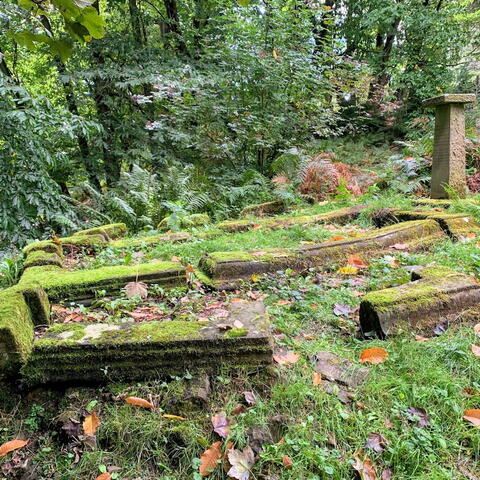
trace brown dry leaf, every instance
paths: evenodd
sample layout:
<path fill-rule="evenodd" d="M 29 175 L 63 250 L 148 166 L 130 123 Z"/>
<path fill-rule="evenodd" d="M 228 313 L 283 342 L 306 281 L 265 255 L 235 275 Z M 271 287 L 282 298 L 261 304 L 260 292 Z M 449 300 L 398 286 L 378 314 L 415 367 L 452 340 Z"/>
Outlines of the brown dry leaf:
<path fill-rule="evenodd" d="M 182 258 L 181 260 L 181 257 L 176 256 L 172 256 L 171 259 L 172 262 L 181 262 Z"/>
<path fill-rule="evenodd" d="M 280 365 L 294 364 L 295 363 L 299 360 L 300 356 L 300 354 L 290 353 L 283 355 L 273 355 L 273 357 L 274 361 Z"/>
<path fill-rule="evenodd" d="M 276 305 L 284 306 L 282 305 L 289 305 L 293 302 L 292 301 L 284 299 L 278 301 L 277 300 Z"/>
<path fill-rule="evenodd" d="M 415 335 L 415 340 L 419 342 L 427 342 L 429 339 L 420 335 Z"/>
<path fill-rule="evenodd" d="M 227 438 L 230 434 L 230 421 L 227 417 L 225 412 L 221 412 L 211 417 L 211 422 L 214 430 L 219 436 L 223 438 Z"/>
<path fill-rule="evenodd" d="M 371 460 L 370 458 L 366 457 L 362 460 L 355 456 L 356 462 L 354 468 L 359 474 L 361 480 L 377 480 L 377 476 Z"/>
<path fill-rule="evenodd" d="M 131 298 L 138 296 L 141 298 L 146 298 L 148 295 L 148 287 L 145 283 L 141 282 L 130 282 L 126 284 L 125 289 L 126 297 Z"/>
<path fill-rule="evenodd" d="M 162 417 L 168 419 L 176 420 L 181 421 L 185 421 L 188 420 L 184 417 L 178 416 L 179 415 L 166 414 L 162 414 Z"/>
<path fill-rule="evenodd" d="M 282 463 L 285 469 L 290 470 L 293 468 L 293 462 L 290 456 L 284 455 L 282 458 Z"/>
<path fill-rule="evenodd" d="M 405 250 L 409 248 L 408 244 L 407 244 L 398 243 L 391 246 L 392 249 L 401 250 Z"/>
<path fill-rule="evenodd" d="M 98 480 L 111 480 L 111 474 L 109 472 L 105 472 L 101 474 L 95 479 Z"/>
<path fill-rule="evenodd" d="M 480 346 L 473 344 L 471 346 L 471 350 L 472 352 L 476 357 L 480 357 Z"/>
<path fill-rule="evenodd" d="M 360 255 L 356 254 L 353 254 L 348 256 L 347 264 L 353 267 L 359 268 L 360 269 L 367 268 L 368 264 L 362 259 Z"/>
<path fill-rule="evenodd" d="M 322 380 L 321 373 L 317 372 L 314 372 L 312 375 L 312 382 L 314 386 L 319 386 L 322 382 Z"/>
<path fill-rule="evenodd" d="M 215 470 L 219 464 L 219 460 L 222 458 L 221 441 L 213 443 L 201 456 L 200 461 L 199 473 L 203 476 L 207 476 Z"/>
<path fill-rule="evenodd" d="M 85 435 L 90 436 L 91 436 L 95 435 L 97 429 L 101 422 L 95 411 L 92 411 L 90 415 L 86 416 L 83 422 L 83 430 Z"/>
<path fill-rule="evenodd" d="M 474 328 L 474 332 L 478 335 L 480 335 L 480 323 L 479 323 L 475 325 Z"/>
<path fill-rule="evenodd" d="M 248 408 L 244 405 L 240 403 L 239 403 L 232 409 L 231 414 L 233 415 L 237 415 L 241 413 L 244 413 L 247 409 Z"/>
<path fill-rule="evenodd" d="M 256 404 L 256 399 L 254 393 L 250 391 L 244 391 L 243 393 L 245 400 L 246 401 L 248 405 L 252 406 Z"/>
<path fill-rule="evenodd" d="M 480 409 L 469 409 L 465 411 L 464 412 L 463 418 L 467 421 L 478 427 L 480 427 Z"/>
<path fill-rule="evenodd" d="M 360 359 L 360 363 L 370 363 L 376 365 L 384 362 L 388 357 L 388 352 L 384 349 L 380 347 L 373 347 L 365 350 L 361 352 Z"/>
<path fill-rule="evenodd" d="M 255 224 L 252 228 L 253 230 L 257 230 L 262 228 L 262 225 L 260 224 Z"/>
<path fill-rule="evenodd" d="M 132 405 L 139 406 L 146 408 L 153 409 L 154 405 L 150 402 L 144 399 L 138 397 L 130 396 L 125 399 L 125 402 Z"/>
<path fill-rule="evenodd" d="M 332 237 L 327 240 L 327 242 L 331 242 L 342 241 L 347 240 L 346 237 L 339 235 L 335 235 L 337 236 Z"/>
<path fill-rule="evenodd" d="M 27 445 L 29 440 L 22 440 L 14 439 L 16 440 L 12 440 L 5 443 L 0 446 L 0 457 L 6 456 L 9 453 L 18 449 L 22 448 Z"/>
<path fill-rule="evenodd" d="M 387 439 L 381 434 L 379 433 L 373 432 L 368 435 L 365 445 L 365 448 L 369 448 L 374 450 L 375 452 L 380 453 L 384 450 L 388 443 Z"/>

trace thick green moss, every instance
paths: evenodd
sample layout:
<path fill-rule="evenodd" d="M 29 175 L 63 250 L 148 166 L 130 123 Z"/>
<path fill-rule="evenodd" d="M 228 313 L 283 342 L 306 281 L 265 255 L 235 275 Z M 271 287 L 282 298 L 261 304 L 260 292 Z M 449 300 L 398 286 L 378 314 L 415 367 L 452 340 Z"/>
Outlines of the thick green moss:
<path fill-rule="evenodd" d="M 106 237 L 101 234 L 79 235 L 75 234 L 74 236 L 60 238 L 63 248 L 68 251 L 68 246 L 72 246 L 84 248 L 94 249 L 100 245 L 106 243 Z"/>
<path fill-rule="evenodd" d="M 108 239 L 115 239 L 124 236 L 127 232 L 127 226 L 123 223 L 117 223 L 113 224 L 103 225 L 100 226 L 84 230 L 74 233 L 73 236 L 97 235 L 101 235 Z"/>
<path fill-rule="evenodd" d="M 29 252 L 26 258 L 23 265 L 24 269 L 35 266 L 54 265 L 54 266 L 63 267 L 63 262 L 61 257 L 56 253 L 52 253 L 41 250 L 37 250 Z"/>
<path fill-rule="evenodd" d="M 244 328 L 234 328 L 232 329 L 227 331 L 224 335 L 225 338 L 236 338 L 246 336 L 248 333 L 248 329 Z"/>
<path fill-rule="evenodd" d="M 136 238 L 128 238 L 116 240 L 109 243 L 108 245 L 112 247 L 121 249 L 125 248 L 147 246 L 162 244 L 167 243 L 176 243 L 183 242 L 187 241 L 191 239 L 191 235 L 186 232 L 176 232 L 178 233 L 166 234 L 159 234 Z"/>
<path fill-rule="evenodd" d="M 55 267 L 32 267 L 26 270 L 18 285 L 27 285 L 37 281 L 47 293 L 50 299 L 55 301 L 88 298 L 94 296 L 96 290 L 106 290 L 111 293 L 124 287 L 127 282 L 140 281 L 148 283 L 154 283 L 165 284 L 169 286 L 180 285 L 185 282 L 185 268 L 176 262 L 153 262 L 129 266 L 118 266 L 104 267 L 93 270 L 83 270 L 71 272 L 62 270 Z"/>
<path fill-rule="evenodd" d="M 54 253 L 58 255 L 58 256 L 62 256 L 62 250 L 61 246 L 57 244 L 50 240 L 46 240 L 42 241 L 39 241 L 31 243 L 24 247 L 22 251 L 25 257 L 32 252 L 37 251 L 41 251 L 45 252 Z"/>
<path fill-rule="evenodd" d="M 34 325 L 46 325 L 50 324 L 51 318 L 51 311 L 49 299 L 45 291 L 37 282 L 30 285 L 24 284 L 21 286 L 16 286 L 15 288 L 22 293 L 31 313 L 31 318 Z"/>
<path fill-rule="evenodd" d="M 32 349 L 34 332 L 30 311 L 21 292 L 16 287 L 0 291 L 0 377 L 7 377 L 16 373 L 21 365 L 26 361 Z"/>

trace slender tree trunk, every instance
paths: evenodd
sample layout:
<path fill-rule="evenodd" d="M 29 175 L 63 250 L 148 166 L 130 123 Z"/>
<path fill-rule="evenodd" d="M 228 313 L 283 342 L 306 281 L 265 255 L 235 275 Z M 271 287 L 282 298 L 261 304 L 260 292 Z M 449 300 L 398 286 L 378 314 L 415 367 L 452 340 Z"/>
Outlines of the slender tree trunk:
<path fill-rule="evenodd" d="M 132 33 L 135 41 L 139 46 L 144 46 L 146 43 L 146 33 L 144 28 L 140 11 L 136 0 L 128 0 L 129 11 L 132 29 Z"/>
<path fill-rule="evenodd" d="M 187 52 L 186 46 L 184 42 L 182 37 L 182 33 L 180 27 L 180 22 L 178 12 L 177 4 L 176 0 L 164 0 L 164 4 L 167 18 L 166 30 L 166 34 L 171 34 L 172 37 L 174 37 L 178 50 L 183 53 Z"/>

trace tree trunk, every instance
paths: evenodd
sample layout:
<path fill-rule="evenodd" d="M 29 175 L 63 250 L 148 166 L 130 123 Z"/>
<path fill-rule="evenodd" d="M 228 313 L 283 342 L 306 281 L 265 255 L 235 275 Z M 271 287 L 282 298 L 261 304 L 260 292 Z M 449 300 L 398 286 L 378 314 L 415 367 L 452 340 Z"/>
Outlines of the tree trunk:
<path fill-rule="evenodd" d="M 133 37 L 135 41 L 138 46 L 144 46 L 146 43 L 146 33 L 142 21 L 141 13 L 137 4 L 137 0 L 128 0 L 129 11 Z"/>
<path fill-rule="evenodd" d="M 181 32 L 177 4 L 176 0 L 164 0 L 164 4 L 166 12 L 167 19 L 166 30 L 166 34 L 170 34 L 175 40 L 178 50 L 183 53 L 187 52 L 186 46 L 182 38 L 182 34 Z"/>

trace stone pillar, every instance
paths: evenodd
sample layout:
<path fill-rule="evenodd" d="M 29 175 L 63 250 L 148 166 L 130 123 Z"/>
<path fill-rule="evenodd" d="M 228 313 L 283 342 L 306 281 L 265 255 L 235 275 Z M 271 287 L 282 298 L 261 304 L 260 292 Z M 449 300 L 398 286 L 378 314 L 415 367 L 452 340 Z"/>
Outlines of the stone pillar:
<path fill-rule="evenodd" d="M 449 198 L 444 186 L 448 186 L 457 192 L 460 197 L 464 197 L 466 193 L 465 156 L 465 135 L 464 104 L 474 102 L 476 98 L 474 94 L 445 94 L 440 96 L 428 99 L 423 102 L 423 107 L 435 107 L 435 125 L 431 189 L 431 197 L 436 199 Z"/>

